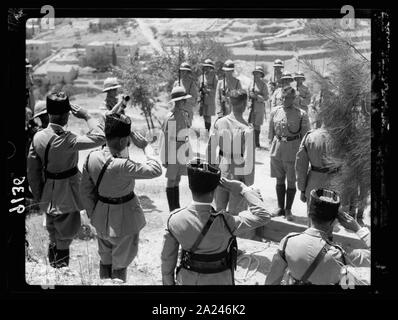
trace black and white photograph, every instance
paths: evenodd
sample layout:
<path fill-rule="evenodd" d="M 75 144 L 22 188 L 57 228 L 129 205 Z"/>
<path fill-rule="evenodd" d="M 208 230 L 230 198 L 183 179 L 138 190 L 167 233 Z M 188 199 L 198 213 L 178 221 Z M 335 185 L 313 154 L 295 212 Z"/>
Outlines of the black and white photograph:
<path fill-rule="evenodd" d="M 347 5 L 331 17 L 306 17 L 276 14 L 226 16 L 210 10 L 210 15 L 185 16 L 171 11 L 162 14 L 144 15 L 105 13 L 76 16 L 58 15 L 56 6 L 47 5 L 24 19 L 25 69 L 25 117 L 22 147 L 11 145 L 25 166 L 20 175 L 9 174 L 13 197 L 9 203 L 9 215 L 23 217 L 25 227 L 20 234 L 24 242 L 24 282 L 31 287 L 60 288 L 144 286 L 167 290 L 170 286 L 219 287 L 229 290 L 235 287 L 290 288 L 294 286 L 342 288 L 346 292 L 374 285 L 371 237 L 374 222 L 383 223 L 383 218 L 376 218 L 373 203 L 373 134 L 374 94 L 372 14 L 356 14 L 355 7 Z M 24 15 L 24 9 L 9 9 L 9 22 Z M 10 164 L 14 154 L 7 156 Z"/>

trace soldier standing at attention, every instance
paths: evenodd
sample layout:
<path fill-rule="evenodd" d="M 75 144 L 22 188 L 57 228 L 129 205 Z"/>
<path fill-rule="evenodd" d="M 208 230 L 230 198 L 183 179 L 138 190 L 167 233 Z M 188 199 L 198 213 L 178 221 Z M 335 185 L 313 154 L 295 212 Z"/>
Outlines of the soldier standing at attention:
<path fill-rule="evenodd" d="M 35 200 L 40 202 L 40 207 L 46 214 L 46 226 L 49 233 L 50 240 L 48 254 L 50 265 L 57 268 L 69 265 L 69 246 L 79 230 L 81 223 L 80 212 L 83 208 L 79 191 L 80 173 L 77 166 L 80 150 L 85 150 L 101 146 L 105 140 L 104 131 L 100 124 L 88 114 L 86 110 L 78 106 L 70 105 L 68 98 L 64 92 L 50 94 L 47 98 L 47 110 L 50 122 L 48 127 L 36 133 L 33 138 L 27 161 L 27 170 L 28 180 Z M 89 130 L 86 135 L 80 136 L 64 130 L 68 122 L 70 110 L 75 117 L 86 120 Z"/>
<path fill-rule="evenodd" d="M 273 78 L 270 80 L 269 85 L 270 83 L 270 87 L 269 90 L 271 96 L 277 88 L 281 87 L 282 84 L 281 83 L 282 72 L 284 67 L 284 64 L 282 60 L 278 59 L 276 59 L 273 64 L 274 72 Z"/>
<path fill-rule="evenodd" d="M 210 59 L 206 59 L 202 65 L 204 77 L 203 76 L 199 79 L 200 87 L 200 96 L 201 94 L 200 103 L 199 114 L 204 117 L 204 122 L 206 130 L 210 132 L 211 122 L 211 117 L 215 115 L 215 100 L 217 84 L 218 80 L 215 71 L 215 67 L 214 62 Z M 203 87 L 201 86 L 203 81 Z"/>
<path fill-rule="evenodd" d="M 330 168 L 327 164 L 327 157 L 331 155 L 331 139 L 324 122 L 321 128 L 308 131 L 307 133 L 303 138 L 296 156 L 295 169 L 297 181 L 297 187 L 301 193 L 300 199 L 304 202 L 307 202 L 308 209 L 309 207 L 310 190 L 330 187 L 330 183 L 333 173 L 337 172 L 336 168 Z"/>
<path fill-rule="evenodd" d="M 248 87 L 249 96 L 252 102 L 248 122 L 252 124 L 254 128 L 255 144 L 256 147 L 260 147 L 260 137 L 261 127 L 264 122 L 266 116 L 265 103 L 268 99 L 268 90 L 266 82 L 263 79 L 265 75 L 263 68 L 260 66 L 256 66 L 255 70 L 252 72 L 254 76 L 253 82 L 251 83 L 249 89 Z"/>
<path fill-rule="evenodd" d="M 218 163 L 222 177 L 240 181 L 250 186 L 254 183 L 255 161 L 255 152 L 253 132 L 252 126 L 247 123 L 243 116 L 247 103 L 247 94 L 245 90 L 241 89 L 237 90 L 232 90 L 230 94 L 230 100 L 232 107 L 232 112 L 226 116 L 218 119 L 214 125 L 214 129 L 209 139 L 207 151 L 210 163 L 214 164 Z M 238 214 L 242 209 L 243 202 L 241 197 L 234 197 L 226 188 L 217 187 L 215 194 L 216 210 L 219 211 L 228 207 L 228 211 L 233 214 Z"/>
<path fill-rule="evenodd" d="M 216 101 L 215 99 L 216 106 L 216 110 L 218 117 L 222 117 L 231 113 L 231 105 L 229 97 L 231 91 L 234 90 L 242 89 L 240 81 L 233 75 L 234 69 L 234 64 L 231 60 L 227 60 L 222 68 L 224 72 L 224 78 L 218 81 L 216 92 Z"/>
<path fill-rule="evenodd" d="M 188 114 L 188 127 L 190 128 L 192 124 L 193 116 L 193 111 L 197 104 L 198 94 L 198 86 L 194 78 L 191 67 L 187 62 L 183 62 L 179 67 L 181 79 L 175 81 L 173 87 L 183 87 L 186 93 L 192 97 L 186 99 L 183 108 Z"/>
<path fill-rule="evenodd" d="M 286 216 L 287 220 L 292 221 L 292 216 L 291 209 L 294 199 L 296 191 L 296 185 L 295 166 L 296 154 L 299 148 L 302 137 L 306 134 L 309 129 L 309 121 L 306 113 L 293 105 L 294 100 L 296 95 L 295 90 L 289 86 L 284 88 L 283 95 L 283 104 L 271 111 L 269 126 L 270 158 L 271 172 L 271 177 L 277 178 L 276 185 L 276 191 L 278 202 L 278 209 L 276 214 Z M 287 189 L 284 181 L 287 180 Z M 286 196 L 286 207 L 285 204 L 285 194 Z"/>
<path fill-rule="evenodd" d="M 188 207 L 173 211 L 168 220 L 161 255 L 161 268 L 163 285 L 234 285 L 234 271 L 236 267 L 237 253 L 236 236 L 243 232 L 266 224 L 270 219 L 270 215 L 265 208 L 259 193 L 251 187 L 247 187 L 243 182 L 233 180 L 221 179 L 221 186 L 236 196 L 243 196 L 249 204 L 249 209 L 235 216 L 231 215 L 224 211 L 218 213 L 211 207 L 215 188 L 219 185 L 221 173 L 219 169 L 205 162 L 196 159 L 187 165 L 189 186 L 192 193 L 192 202 Z M 180 264 L 176 269 L 180 245 L 182 249 Z"/>
<path fill-rule="evenodd" d="M 127 275 L 127 268 L 135 257 L 138 251 L 139 235 L 140 231 L 146 224 L 144 214 L 139 201 L 134 192 L 135 179 L 150 179 L 160 176 L 162 171 L 160 162 L 154 158 L 152 149 L 141 135 L 131 132 L 131 121 L 129 117 L 114 113 L 106 114 L 105 127 L 106 147 L 100 150 L 94 151 L 89 154 L 83 167 L 83 174 L 80 189 L 83 203 L 92 224 L 96 228 L 98 243 L 98 250 L 100 258 L 100 279 L 119 279 L 126 283 Z M 128 149 L 130 138 L 136 146 L 143 150 L 147 158 L 145 163 L 137 163 L 128 158 Z"/>
<path fill-rule="evenodd" d="M 293 83 L 293 78 L 290 73 L 284 72 L 281 77 L 280 82 L 281 80 L 281 86 L 277 88 L 274 92 L 271 97 L 271 110 L 272 110 L 276 107 L 281 105 L 283 102 L 282 96 L 283 94 L 283 89 L 287 86 L 291 86 L 292 81 Z"/>
<path fill-rule="evenodd" d="M 280 285 L 286 270 L 288 270 L 288 284 L 299 285 L 339 285 L 341 282 L 342 268 L 347 265 L 358 267 L 370 267 L 370 233 L 368 228 L 361 228 L 359 224 L 351 217 L 347 214 L 339 211 L 340 199 L 336 192 L 325 189 L 315 189 L 311 191 L 309 215 L 312 226 L 301 233 L 290 233 L 281 240 L 279 249 L 273 258 L 271 265 L 270 271 L 266 278 L 265 285 Z M 337 219 L 343 227 L 355 232 L 362 241 L 367 249 L 344 249 L 333 242 L 333 228 Z"/>
<path fill-rule="evenodd" d="M 184 87 L 174 87 L 172 90 L 170 103 L 174 102 L 174 107 L 170 113 L 166 118 L 162 128 L 164 135 L 164 142 L 162 146 L 162 163 L 165 168 L 167 168 L 166 174 L 167 182 L 166 193 L 170 212 L 180 207 L 179 196 L 179 184 L 182 175 L 186 175 L 186 158 L 189 146 L 188 141 L 189 116 L 185 106 L 187 100 L 191 98 L 191 95 L 187 94 Z M 183 152 L 184 147 L 186 152 Z"/>
<path fill-rule="evenodd" d="M 297 85 L 296 87 L 297 95 L 295 103 L 297 107 L 298 107 L 303 110 L 308 114 L 308 105 L 310 104 L 311 98 L 311 94 L 307 86 L 306 86 L 302 83 L 306 80 L 305 79 L 304 73 L 300 72 L 297 72 L 294 76 L 294 81 L 295 79 Z"/>

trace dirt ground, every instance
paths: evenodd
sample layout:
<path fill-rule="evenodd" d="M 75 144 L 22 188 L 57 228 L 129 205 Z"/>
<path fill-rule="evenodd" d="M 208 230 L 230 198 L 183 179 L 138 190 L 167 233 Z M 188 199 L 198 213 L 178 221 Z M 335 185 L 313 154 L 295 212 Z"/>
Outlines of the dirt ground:
<path fill-rule="evenodd" d="M 99 279 L 99 258 L 96 239 L 90 236 L 87 240 L 79 239 L 74 240 L 71 246 L 71 259 L 69 268 L 54 269 L 49 266 L 46 258 L 48 242 L 47 232 L 43 224 L 43 216 L 38 214 L 31 214 L 26 218 L 27 238 L 29 245 L 29 254 L 32 259 L 26 261 L 26 283 L 33 285 L 120 285 L 109 280 L 103 281 Z M 140 235 L 139 252 L 137 257 L 128 268 L 128 280 L 126 285 L 161 285 L 160 256 L 163 234 L 169 214 L 165 190 L 166 186 L 165 169 L 162 176 L 151 180 L 137 180 L 135 191 L 143 207 L 147 223 Z M 241 245 L 247 252 L 262 251 L 264 258 L 255 269 L 264 270 L 256 276 L 252 275 L 257 272 L 244 267 L 249 262 L 241 260 L 238 270 L 239 285 L 263 283 L 265 271 L 268 267 L 276 247 L 275 243 L 267 242 L 247 243 L 242 241 Z M 275 181 L 270 176 L 269 153 L 264 149 L 256 149 L 255 186 L 259 187 L 266 205 L 271 210 L 276 209 Z M 103 101 L 99 95 L 96 99 L 87 99 L 83 96 L 78 96 L 73 102 L 88 108 L 92 114 L 98 113 L 99 104 Z M 296 221 L 306 225 L 306 205 L 296 197 L 292 210 Z M 182 177 L 180 185 L 180 197 L 181 207 L 189 204 L 192 198 L 188 186 L 187 177 Z M 131 108 L 126 111 L 132 117 L 135 128 L 141 132 L 145 132 L 145 120 L 139 113 L 137 109 Z M 72 118 L 69 124 L 69 130 L 81 134 L 87 132 L 87 127 L 83 121 Z M 197 140 L 192 139 L 193 150 L 203 154 L 206 143 L 206 137 L 201 137 Z M 136 161 L 144 161 L 145 157 L 142 151 L 134 147 L 130 148 L 130 158 Z M 267 145 L 267 126 L 265 122 L 261 134 L 261 146 Z M 203 120 L 196 114 L 193 123 L 193 128 L 203 128 Z M 166 116 L 167 110 L 160 105 L 157 109 L 157 114 L 161 120 Z M 79 153 L 79 164 L 80 170 L 89 150 Z M 85 224 L 89 223 L 84 213 L 83 220 Z M 154 143 L 154 150 L 158 149 Z M 252 272 L 248 278 L 248 271 Z M 93 227 L 91 232 L 95 232 Z"/>

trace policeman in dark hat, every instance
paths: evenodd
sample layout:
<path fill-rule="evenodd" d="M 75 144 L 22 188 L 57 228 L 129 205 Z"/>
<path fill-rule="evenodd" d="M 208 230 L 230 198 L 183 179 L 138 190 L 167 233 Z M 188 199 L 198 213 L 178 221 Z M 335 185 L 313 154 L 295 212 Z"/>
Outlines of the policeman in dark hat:
<path fill-rule="evenodd" d="M 161 266 L 163 285 L 170 285 L 178 284 L 183 285 L 234 285 L 234 265 L 236 261 L 237 247 L 235 243 L 235 236 L 243 232 L 266 224 L 270 219 L 270 215 L 265 208 L 259 192 L 239 181 L 221 178 L 221 173 L 219 169 L 200 159 L 194 159 L 187 166 L 189 186 L 191 190 L 193 202 L 187 207 L 175 210 L 168 219 L 161 256 Z M 213 209 L 212 204 L 215 189 L 219 184 L 231 192 L 246 199 L 249 204 L 249 209 L 236 216 L 231 215 L 224 211 L 218 212 Z M 178 268 L 177 266 L 179 247 L 181 246 L 182 251 Z"/>
<path fill-rule="evenodd" d="M 91 152 L 88 156 L 83 167 L 83 174 L 80 189 L 83 203 L 92 224 L 96 229 L 98 241 L 98 250 L 100 258 L 100 278 L 104 279 L 108 278 L 119 279 L 125 283 L 127 279 L 127 268 L 138 253 L 139 232 L 146 224 L 144 214 L 138 199 L 134 192 L 135 179 L 150 179 L 160 176 L 162 171 L 160 162 L 153 155 L 153 150 L 143 137 L 131 131 L 131 123 L 130 118 L 122 114 L 112 113 L 106 115 L 105 126 L 106 145 L 103 149 Z M 129 159 L 128 149 L 130 138 L 137 147 L 142 148 L 147 158 L 146 162 L 141 163 L 134 162 Z"/>
<path fill-rule="evenodd" d="M 79 190 L 80 173 L 77 166 L 78 165 L 79 151 L 101 146 L 105 140 L 105 135 L 102 127 L 96 119 L 92 118 L 86 110 L 80 107 L 70 104 L 68 98 L 63 92 L 48 94 L 46 103 L 49 122 L 48 127 L 35 134 L 29 151 L 27 162 L 27 176 L 35 200 L 40 203 L 40 209 L 46 213 L 46 225 L 50 238 L 49 250 L 48 254 L 50 265 L 57 268 L 69 265 L 69 247 L 73 239 L 80 229 L 80 212 L 83 208 L 80 197 Z M 89 130 L 86 135 L 78 135 L 65 130 L 71 112 L 77 118 L 85 120 Z"/>
<path fill-rule="evenodd" d="M 266 279 L 266 284 L 279 285 L 283 279 L 286 269 L 288 270 L 288 284 L 304 284 L 327 285 L 340 284 L 342 269 L 345 265 L 350 265 L 360 267 L 370 267 L 370 251 L 367 249 L 345 250 L 333 242 L 333 230 L 334 224 L 338 221 L 342 226 L 355 232 L 364 243 L 367 248 L 370 248 L 370 231 L 366 228 L 361 228 L 356 221 L 347 214 L 339 211 L 340 201 L 340 197 L 336 192 L 326 189 L 313 189 L 311 193 L 309 212 L 309 216 L 311 221 L 311 227 L 301 233 L 291 233 L 281 240 L 279 249 L 273 258 L 270 271 Z"/>

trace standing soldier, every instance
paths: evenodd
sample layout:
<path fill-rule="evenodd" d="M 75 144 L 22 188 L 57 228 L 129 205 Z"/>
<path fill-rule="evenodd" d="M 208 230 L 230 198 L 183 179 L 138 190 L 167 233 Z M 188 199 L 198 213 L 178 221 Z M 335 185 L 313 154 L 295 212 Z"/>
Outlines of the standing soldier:
<path fill-rule="evenodd" d="M 274 67 L 274 72 L 273 77 L 269 83 L 270 85 L 270 95 L 272 95 L 277 88 L 281 87 L 282 84 L 281 83 L 282 71 L 284 67 L 284 64 L 282 60 L 278 59 L 277 58 L 274 62 L 273 69 Z"/>
<path fill-rule="evenodd" d="M 245 90 L 241 89 L 237 90 L 232 90 L 230 94 L 230 100 L 232 107 L 232 112 L 226 116 L 219 119 L 215 122 L 213 131 L 210 137 L 208 145 L 208 156 L 212 164 L 218 163 L 221 171 L 221 176 L 228 179 L 238 180 L 249 186 L 254 183 L 255 160 L 255 152 L 253 132 L 253 127 L 247 123 L 243 116 L 243 112 L 245 111 L 247 102 L 247 94 Z M 241 197 L 236 197 L 227 190 L 218 186 L 215 192 L 215 202 L 217 211 L 227 209 L 232 214 L 237 214 L 245 208 L 246 204 Z"/>
<path fill-rule="evenodd" d="M 215 99 L 216 106 L 216 110 L 218 117 L 222 117 L 231 113 L 231 105 L 229 97 L 231 91 L 234 90 L 242 89 L 240 81 L 233 75 L 234 69 L 234 64 L 231 60 L 227 60 L 222 68 L 224 75 L 223 79 L 218 81 L 217 85 L 216 94 L 216 101 Z"/>
<path fill-rule="evenodd" d="M 179 67 L 180 77 L 178 81 L 175 81 L 173 87 L 183 87 L 186 93 L 192 97 L 186 100 L 183 107 L 188 114 L 188 127 L 190 128 L 192 124 L 194 107 L 196 107 L 198 96 L 198 86 L 194 78 L 191 67 L 187 62 L 183 62 Z"/>
<path fill-rule="evenodd" d="M 104 80 L 104 87 L 103 92 L 106 93 L 105 104 L 106 110 L 112 110 L 114 106 L 118 103 L 118 97 L 117 99 L 118 94 L 118 90 L 121 86 L 118 81 L 116 77 L 109 77 Z"/>
<path fill-rule="evenodd" d="M 300 198 L 303 202 L 307 202 L 307 208 L 309 208 L 310 190 L 330 187 L 330 182 L 333 174 L 337 169 L 328 167 L 327 163 L 327 159 L 331 154 L 331 145 L 330 136 L 324 124 L 318 129 L 308 131 L 306 135 L 303 138 L 296 156 L 295 169 L 297 181 L 297 188 L 301 193 Z M 309 170 L 309 165 L 311 165 Z"/>
<path fill-rule="evenodd" d="M 33 85 L 32 70 L 32 66 L 27 58 L 26 60 L 25 58 L 26 81 L 26 107 L 33 113 L 34 111 L 35 101 L 33 93 Z"/>
<path fill-rule="evenodd" d="M 274 108 L 283 104 L 283 99 L 282 97 L 284 88 L 287 86 L 291 86 L 291 84 L 294 80 L 290 73 L 284 72 L 281 78 L 280 77 L 281 85 L 281 86 L 276 89 L 273 93 L 271 97 L 271 110 L 275 109 Z"/>
<path fill-rule="evenodd" d="M 187 208 L 173 211 L 168 220 L 161 255 L 161 262 L 162 280 L 164 285 L 227 285 L 234 285 L 234 272 L 237 261 L 237 249 L 236 236 L 243 232 L 266 224 L 270 219 L 270 215 L 265 208 L 259 193 L 247 186 L 243 182 L 221 179 L 221 186 L 238 197 L 244 197 L 249 204 L 249 209 L 235 216 L 231 215 L 224 211 L 217 213 L 211 206 L 215 188 L 220 184 L 221 171 L 215 167 L 198 159 L 188 165 L 188 178 L 193 200 Z M 180 264 L 176 269 L 180 245 L 182 249 Z"/>
<path fill-rule="evenodd" d="M 311 94 L 307 86 L 306 86 L 302 83 L 306 80 L 305 79 L 304 73 L 300 72 L 296 72 L 294 76 L 294 80 L 295 80 L 297 85 L 296 88 L 297 93 L 296 103 L 295 101 L 296 106 L 308 113 L 308 106 L 311 100 Z"/>
<path fill-rule="evenodd" d="M 215 67 L 214 62 L 210 59 L 206 59 L 202 65 L 202 76 L 199 81 L 200 85 L 200 102 L 199 115 L 204 117 L 204 121 L 205 127 L 208 132 L 210 131 L 211 123 L 211 117 L 215 115 L 215 100 L 217 84 L 218 80 L 215 71 Z"/>
<path fill-rule="evenodd" d="M 317 189 L 311 191 L 311 195 L 309 214 L 311 227 L 300 233 L 291 233 L 281 240 L 279 249 L 273 258 L 269 274 L 267 276 L 265 285 L 280 285 L 287 269 L 287 284 L 296 285 L 340 285 L 344 268 L 348 265 L 356 267 L 370 267 L 370 231 L 366 228 L 361 228 L 359 224 L 348 215 L 342 212 L 338 212 L 340 203 L 340 199 L 336 192 L 325 189 Z M 366 249 L 344 249 L 333 242 L 333 228 L 337 219 L 343 227 L 355 232 L 362 241 Z"/>
<path fill-rule="evenodd" d="M 187 94 L 184 87 L 174 87 L 172 90 L 170 103 L 174 102 L 174 107 L 170 114 L 167 116 L 163 125 L 164 141 L 162 148 L 162 162 L 164 167 L 167 168 L 166 174 L 167 182 L 166 193 L 170 211 L 180 207 L 179 196 L 179 184 L 182 175 L 186 175 L 186 158 L 189 147 L 188 140 L 189 117 L 185 105 L 192 95 Z M 181 152 L 185 150 L 185 154 Z"/>
<path fill-rule="evenodd" d="M 89 115 L 85 109 L 70 104 L 68 98 L 64 92 L 50 94 L 47 98 L 47 111 L 50 121 L 48 127 L 36 133 L 32 142 L 27 160 L 28 178 L 34 199 L 40 202 L 40 207 L 46 214 L 46 225 L 50 239 L 48 254 L 50 265 L 57 268 L 69 265 L 69 247 L 73 239 L 78 232 L 81 225 L 80 212 L 83 208 L 80 197 L 79 190 L 80 173 L 77 166 L 78 162 L 79 151 L 94 148 L 102 145 L 105 140 L 104 132 L 99 123 Z M 68 122 L 70 110 L 75 117 L 85 120 L 90 131 L 85 136 L 78 136 L 63 129 Z"/>
<path fill-rule="evenodd" d="M 146 223 L 143 211 L 134 190 L 136 179 L 150 179 L 160 176 L 162 171 L 160 162 L 151 156 L 153 150 L 143 137 L 131 131 L 131 121 L 128 116 L 112 113 L 106 115 L 105 126 L 106 147 L 100 150 L 94 151 L 89 154 L 83 167 L 83 174 L 80 189 L 83 203 L 92 224 L 96 229 L 98 241 L 98 250 L 100 257 L 100 266 L 99 271 L 101 279 L 119 279 L 126 283 L 127 275 L 127 268 L 135 257 L 138 251 L 139 233 Z M 128 149 L 130 137 L 135 144 L 144 151 L 148 161 L 142 163 L 137 163 L 128 158 Z"/>
<path fill-rule="evenodd" d="M 296 185 L 295 166 L 296 154 L 299 148 L 302 137 L 306 134 L 309 129 L 309 121 L 306 113 L 293 105 L 296 94 L 294 89 L 289 86 L 284 88 L 282 99 L 284 103 L 271 111 L 269 126 L 270 158 L 271 172 L 271 177 L 277 178 L 276 185 L 276 191 L 278 202 L 278 209 L 276 214 L 285 216 L 290 222 L 293 219 L 291 209 L 294 199 L 296 191 Z M 287 180 L 287 189 L 284 181 Z M 286 196 L 286 207 L 285 204 L 285 194 Z"/>
<path fill-rule="evenodd" d="M 261 127 L 263 123 L 266 116 L 265 103 L 268 99 L 268 90 L 266 82 L 263 79 L 265 75 L 263 68 L 260 66 L 256 66 L 255 70 L 252 72 L 254 77 L 252 82 L 248 90 L 251 101 L 251 108 L 249 116 L 248 122 L 252 124 L 254 128 L 255 144 L 256 147 L 260 147 L 260 137 Z"/>

